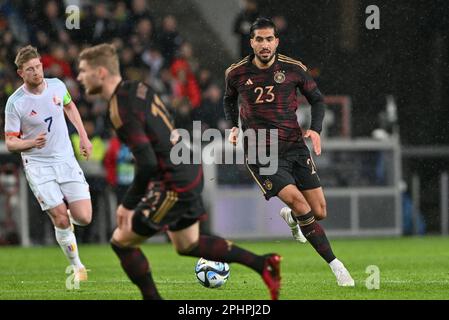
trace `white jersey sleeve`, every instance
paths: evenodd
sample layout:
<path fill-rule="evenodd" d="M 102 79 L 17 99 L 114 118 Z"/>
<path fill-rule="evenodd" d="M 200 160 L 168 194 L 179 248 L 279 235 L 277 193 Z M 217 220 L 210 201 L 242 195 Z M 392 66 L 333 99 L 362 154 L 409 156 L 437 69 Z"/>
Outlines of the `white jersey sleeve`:
<path fill-rule="evenodd" d="M 5 135 L 8 136 L 14 136 L 19 137 L 20 135 L 21 130 L 20 117 L 17 112 L 15 108 L 13 103 L 9 100 L 8 101 L 5 110 Z"/>

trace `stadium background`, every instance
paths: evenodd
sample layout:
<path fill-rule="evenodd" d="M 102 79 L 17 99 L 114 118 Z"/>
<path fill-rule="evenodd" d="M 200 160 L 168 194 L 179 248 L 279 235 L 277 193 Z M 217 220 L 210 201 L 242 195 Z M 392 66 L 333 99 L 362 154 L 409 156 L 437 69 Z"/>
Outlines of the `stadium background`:
<path fill-rule="evenodd" d="M 448 8 L 443 1 L 424 1 L 419 3 L 378 1 L 374 3 L 354 0 L 336 1 L 283 1 L 259 0 L 257 16 L 283 16 L 288 25 L 281 34 L 282 52 L 306 62 L 324 93 L 350 96 L 353 103 L 351 123 L 353 137 L 370 136 L 382 123 L 379 119 L 385 108 L 387 95 L 394 96 L 397 107 L 401 143 L 404 153 L 402 160 L 404 181 L 410 186 L 413 174 L 420 177 L 421 206 L 427 233 L 439 233 L 440 213 L 439 178 L 441 173 L 448 170 L 447 152 L 444 147 L 449 143 L 449 108 L 447 64 L 448 60 Z M 98 165 L 107 167 L 108 151 L 113 160 L 118 155 L 119 145 L 109 142 L 112 134 L 104 130 L 103 116 L 106 105 L 94 99 L 85 97 L 75 79 L 77 72 L 77 55 L 83 47 L 107 41 L 115 43 L 119 49 L 122 70 L 126 78 L 143 80 L 152 84 L 172 107 L 179 127 L 188 127 L 192 119 L 203 121 L 207 126 L 223 129 L 228 125 L 223 121 L 221 97 L 223 92 L 223 70 L 241 55 L 238 45 L 239 35 L 232 33 L 232 25 L 228 31 L 237 47 L 230 47 L 216 30 L 200 1 L 32 1 L 0 1 L 0 105 L 2 117 L 7 98 L 20 84 L 13 63 L 17 48 L 28 43 L 35 45 L 42 55 L 46 76 L 63 78 L 95 141 L 93 161 Z M 81 28 L 77 30 L 66 30 L 64 10 L 69 3 L 81 6 Z M 380 9 L 380 30 L 367 30 L 365 26 L 365 7 L 375 3 Z M 233 23 L 245 6 L 237 1 L 230 1 L 234 8 L 232 13 L 219 14 Z M 90 182 L 93 193 L 101 193 L 105 182 L 92 177 Z M 32 227 L 34 242 L 44 241 L 40 228 Z M 115 185 L 116 178 L 111 172 L 106 181 L 115 187 L 119 196 L 123 191 Z M 33 226 L 44 224 L 47 218 L 42 215 L 34 215 Z M 98 235 L 89 233 L 82 238 L 86 242 L 98 241 Z M 30 197 L 30 211 L 35 212 L 38 208 L 34 198 Z M 2 159 L 2 165 L 8 160 L 17 161 L 17 157 L 5 154 Z M 432 154 L 431 149 L 443 151 Z M 2 240 L 7 243 L 18 239 Z"/>

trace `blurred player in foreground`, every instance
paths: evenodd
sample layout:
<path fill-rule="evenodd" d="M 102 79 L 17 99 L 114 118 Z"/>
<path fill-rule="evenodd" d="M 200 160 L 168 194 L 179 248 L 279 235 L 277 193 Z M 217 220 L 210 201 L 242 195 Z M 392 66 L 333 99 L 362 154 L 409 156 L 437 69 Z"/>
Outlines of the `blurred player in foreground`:
<path fill-rule="evenodd" d="M 124 196 L 117 210 L 117 227 L 112 235 L 111 245 L 120 260 L 122 267 L 130 279 L 140 290 L 144 299 L 161 299 L 153 279 L 148 260 L 140 249 L 140 244 L 166 228 L 175 250 L 181 255 L 196 257 L 225 262 L 236 262 L 247 266 L 261 275 L 270 292 L 272 300 L 278 299 L 280 284 L 280 256 L 276 254 L 257 255 L 241 248 L 227 240 L 213 236 L 200 235 L 199 226 L 199 219 L 204 212 L 201 196 L 203 185 L 203 174 L 201 165 L 187 164 L 174 165 L 170 157 L 170 152 L 175 143 L 182 143 L 170 138 L 174 129 L 173 120 L 161 99 L 148 85 L 137 81 L 124 81 L 120 75 L 118 58 L 115 48 L 107 43 L 84 49 L 80 56 L 78 79 L 84 87 L 87 94 L 98 94 L 109 103 L 109 118 L 120 140 L 129 147 L 133 154 L 136 164 L 134 181 Z"/>

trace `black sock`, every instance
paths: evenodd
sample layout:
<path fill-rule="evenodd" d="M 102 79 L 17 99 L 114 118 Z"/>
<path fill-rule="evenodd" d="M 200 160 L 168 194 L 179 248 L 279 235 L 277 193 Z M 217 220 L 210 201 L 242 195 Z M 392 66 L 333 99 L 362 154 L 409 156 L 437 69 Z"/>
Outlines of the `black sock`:
<path fill-rule="evenodd" d="M 140 248 L 123 248 L 111 243 L 112 248 L 119 258 L 123 269 L 130 279 L 140 290 L 144 300 L 160 300 L 162 299 L 158 292 L 152 277 L 148 261 L 144 255 Z"/>
<path fill-rule="evenodd" d="M 201 257 L 214 261 L 226 262 L 230 263 L 234 262 L 242 264 L 256 271 L 261 274 L 262 273 L 266 257 L 257 255 L 235 245 L 230 241 L 214 236 L 209 236 L 201 235 L 199 239 L 198 245 L 193 248 L 189 251 L 181 254 L 188 256 Z"/>
<path fill-rule="evenodd" d="M 296 220 L 297 220 L 302 232 L 307 239 L 324 260 L 329 263 L 336 258 L 332 251 L 332 249 L 324 231 L 320 225 L 316 222 L 312 212 L 310 212 L 305 215 L 300 216 L 296 216 Z"/>

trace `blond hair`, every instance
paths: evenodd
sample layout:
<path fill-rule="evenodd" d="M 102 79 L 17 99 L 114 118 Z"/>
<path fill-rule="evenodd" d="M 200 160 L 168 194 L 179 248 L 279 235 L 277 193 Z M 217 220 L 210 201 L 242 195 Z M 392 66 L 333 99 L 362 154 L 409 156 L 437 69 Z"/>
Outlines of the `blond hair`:
<path fill-rule="evenodd" d="M 22 47 L 18 52 L 15 59 L 15 63 L 18 69 L 22 69 L 23 64 L 35 58 L 36 58 L 40 59 L 41 57 L 36 48 L 30 45 L 23 47 Z"/>
<path fill-rule="evenodd" d="M 119 75 L 119 61 L 117 53 L 115 48 L 113 45 L 104 43 L 91 47 L 85 49 L 81 52 L 79 56 L 79 61 L 84 60 L 91 66 L 96 67 L 100 66 L 104 67 L 113 75 Z"/>

